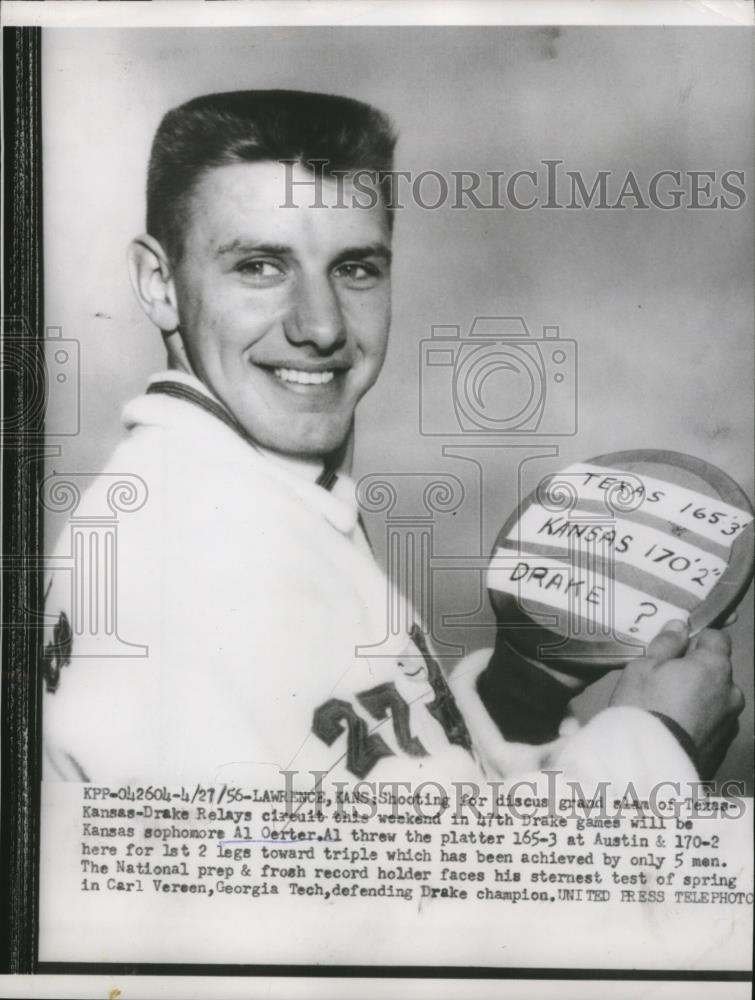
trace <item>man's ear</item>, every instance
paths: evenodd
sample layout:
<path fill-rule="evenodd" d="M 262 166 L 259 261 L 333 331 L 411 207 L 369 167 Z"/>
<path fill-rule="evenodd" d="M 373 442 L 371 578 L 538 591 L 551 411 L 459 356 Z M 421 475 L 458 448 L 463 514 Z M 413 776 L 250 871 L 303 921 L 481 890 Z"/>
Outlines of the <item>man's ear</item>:
<path fill-rule="evenodd" d="M 175 287 L 168 258 L 159 242 L 149 235 L 145 234 L 134 239 L 129 247 L 127 256 L 131 285 L 142 309 L 150 319 L 161 331 L 169 333 L 175 331 L 179 325 L 179 319 Z"/>

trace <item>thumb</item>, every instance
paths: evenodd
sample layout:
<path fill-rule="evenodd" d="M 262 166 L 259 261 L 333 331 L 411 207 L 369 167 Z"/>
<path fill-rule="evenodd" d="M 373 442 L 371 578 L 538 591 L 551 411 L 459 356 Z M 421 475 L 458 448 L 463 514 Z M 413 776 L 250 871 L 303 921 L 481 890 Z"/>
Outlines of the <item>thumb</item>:
<path fill-rule="evenodd" d="M 689 642 L 689 628 L 686 622 L 678 619 L 674 619 L 666 623 L 663 628 L 649 644 L 646 651 L 646 659 L 655 661 L 657 665 L 684 655 Z"/>

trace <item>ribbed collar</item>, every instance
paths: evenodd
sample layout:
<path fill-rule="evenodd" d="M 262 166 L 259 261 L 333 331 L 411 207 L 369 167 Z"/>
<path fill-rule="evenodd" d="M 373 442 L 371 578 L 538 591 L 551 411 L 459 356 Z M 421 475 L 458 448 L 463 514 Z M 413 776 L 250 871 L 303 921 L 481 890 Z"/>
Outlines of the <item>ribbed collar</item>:
<path fill-rule="evenodd" d="M 287 482 L 303 500 L 318 507 L 338 530 L 350 534 L 356 526 L 358 514 L 354 481 L 347 475 L 340 472 L 334 485 L 328 490 L 317 483 L 324 470 L 323 463 L 282 456 L 261 447 L 205 408 L 189 400 L 153 391 L 128 402 L 122 413 L 123 423 L 129 431 L 138 426 L 159 426 L 195 434 L 199 429 L 204 438 L 210 435 L 213 445 L 222 443 L 224 449 L 230 449 L 237 459 L 263 463 L 265 472 L 278 480 Z M 233 417 L 221 401 L 196 377 L 179 370 L 169 370 L 150 376 L 147 384 L 168 383 L 189 388 L 223 410 L 234 424 Z M 207 439 L 208 448 L 212 443 Z"/>

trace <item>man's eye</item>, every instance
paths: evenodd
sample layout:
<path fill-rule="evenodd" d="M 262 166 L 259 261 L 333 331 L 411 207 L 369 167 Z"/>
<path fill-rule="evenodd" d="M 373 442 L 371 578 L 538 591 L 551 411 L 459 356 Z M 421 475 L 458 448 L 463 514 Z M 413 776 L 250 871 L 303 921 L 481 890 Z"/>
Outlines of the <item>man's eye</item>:
<path fill-rule="evenodd" d="M 356 287 L 370 287 L 375 284 L 382 277 L 382 273 L 378 267 L 371 264 L 353 262 L 355 263 L 344 263 L 337 266 L 333 272 L 336 277 L 345 281 L 349 286 Z"/>
<path fill-rule="evenodd" d="M 280 278 L 284 273 L 283 269 L 280 265 L 268 260 L 255 259 L 240 262 L 236 267 L 236 271 L 246 277 L 257 280 L 265 281 L 274 280 Z"/>

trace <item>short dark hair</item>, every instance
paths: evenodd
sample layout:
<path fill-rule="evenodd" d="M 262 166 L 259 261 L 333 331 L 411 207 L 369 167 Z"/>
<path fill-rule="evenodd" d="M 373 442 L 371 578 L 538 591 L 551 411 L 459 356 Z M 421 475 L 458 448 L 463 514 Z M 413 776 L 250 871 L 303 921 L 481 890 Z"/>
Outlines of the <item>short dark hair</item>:
<path fill-rule="evenodd" d="M 181 258 L 183 229 L 192 191 L 203 174 L 214 167 L 240 162 L 295 160 L 307 166 L 314 161 L 327 161 L 323 173 L 364 171 L 391 172 L 396 135 L 386 114 L 365 103 L 341 96 L 289 90 L 252 90 L 203 95 L 167 112 L 154 137 L 149 164 L 147 188 L 147 232 L 158 240 L 174 262 Z"/>

